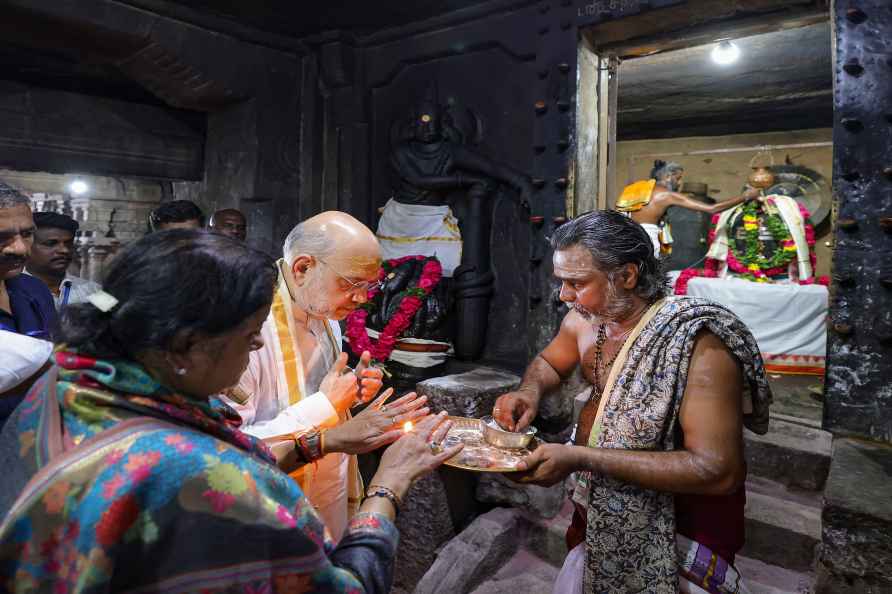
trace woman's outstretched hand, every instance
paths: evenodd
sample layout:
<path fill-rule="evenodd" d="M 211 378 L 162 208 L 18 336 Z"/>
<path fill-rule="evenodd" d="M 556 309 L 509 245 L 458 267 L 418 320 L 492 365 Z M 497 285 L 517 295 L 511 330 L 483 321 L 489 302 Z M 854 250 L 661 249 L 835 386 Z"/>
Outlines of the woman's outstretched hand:
<path fill-rule="evenodd" d="M 458 453 L 464 446 L 460 444 L 447 448 L 443 448 L 443 442 L 452 425 L 451 421 L 446 420 L 446 411 L 435 415 L 429 416 L 418 422 L 412 430 L 402 436 L 384 452 L 377 472 L 370 483 L 387 487 L 401 498 L 405 496 L 412 482 L 434 470 L 444 462 Z"/>

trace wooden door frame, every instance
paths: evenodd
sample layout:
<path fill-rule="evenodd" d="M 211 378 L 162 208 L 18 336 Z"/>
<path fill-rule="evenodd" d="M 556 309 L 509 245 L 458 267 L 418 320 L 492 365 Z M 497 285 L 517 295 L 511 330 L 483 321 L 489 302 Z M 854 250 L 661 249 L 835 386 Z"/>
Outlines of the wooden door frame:
<path fill-rule="evenodd" d="M 577 152 L 573 169 L 574 194 L 566 209 L 570 217 L 595 209 L 607 209 L 610 197 L 616 195 L 615 178 L 616 156 L 616 119 L 620 65 L 623 60 L 712 43 L 722 38 L 738 38 L 782 30 L 799 28 L 831 20 L 830 0 L 752 0 L 750 9 L 756 13 L 737 14 L 737 0 L 693 0 L 683 4 L 581 28 L 578 45 L 577 106 Z"/>

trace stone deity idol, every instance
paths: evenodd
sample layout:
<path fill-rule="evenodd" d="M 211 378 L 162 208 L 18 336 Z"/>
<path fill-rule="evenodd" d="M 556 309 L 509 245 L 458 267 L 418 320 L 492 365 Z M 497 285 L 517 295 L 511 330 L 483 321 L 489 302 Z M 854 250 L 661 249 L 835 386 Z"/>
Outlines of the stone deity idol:
<path fill-rule="evenodd" d="M 457 317 L 454 344 L 456 356 L 464 361 L 479 358 L 483 348 L 494 278 L 490 263 L 490 239 L 494 197 L 502 183 L 517 191 L 521 204 L 528 206 L 532 188 L 527 176 L 493 160 L 472 147 L 449 113 L 444 113 L 437 99 L 436 85 L 431 84 L 422 98 L 413 109 L 401 138 L 393 144 L 390 159 L 394 180 L 393 196 L 384 208 L 377 232 L 386 259 L 410 255 L 436 256 L 442 263 L 444 276 L 452 278 Z M 459 220 L 454 216 L 450 204 L 463 203 L 465 213 Z"/>

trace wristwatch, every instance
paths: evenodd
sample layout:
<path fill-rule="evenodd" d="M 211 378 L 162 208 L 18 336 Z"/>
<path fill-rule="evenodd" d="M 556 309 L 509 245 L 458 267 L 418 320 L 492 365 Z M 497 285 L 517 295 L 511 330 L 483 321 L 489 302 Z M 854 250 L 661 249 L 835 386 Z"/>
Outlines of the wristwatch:
<path fill-rule="evenodd" d="M 376 485 L 370 485 L 366 492 L 366 498 L 381 497 L 389 500 L 393 505 L 396 513 L 398 514 L 401 506 L 401 500 L 392 490 L 387 487 Z"/>

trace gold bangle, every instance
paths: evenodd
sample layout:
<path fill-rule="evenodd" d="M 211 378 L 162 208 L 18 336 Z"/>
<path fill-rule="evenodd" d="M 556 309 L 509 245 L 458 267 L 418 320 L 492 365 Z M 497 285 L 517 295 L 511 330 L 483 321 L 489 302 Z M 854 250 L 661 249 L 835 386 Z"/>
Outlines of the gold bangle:
<path fill-rule="evenodd" d="M 319 450 L 322 457 L 324 457 L 327 453 L 325 447 L 325 435 L 327 430 L 320 430 L 319 439 Z"/>

